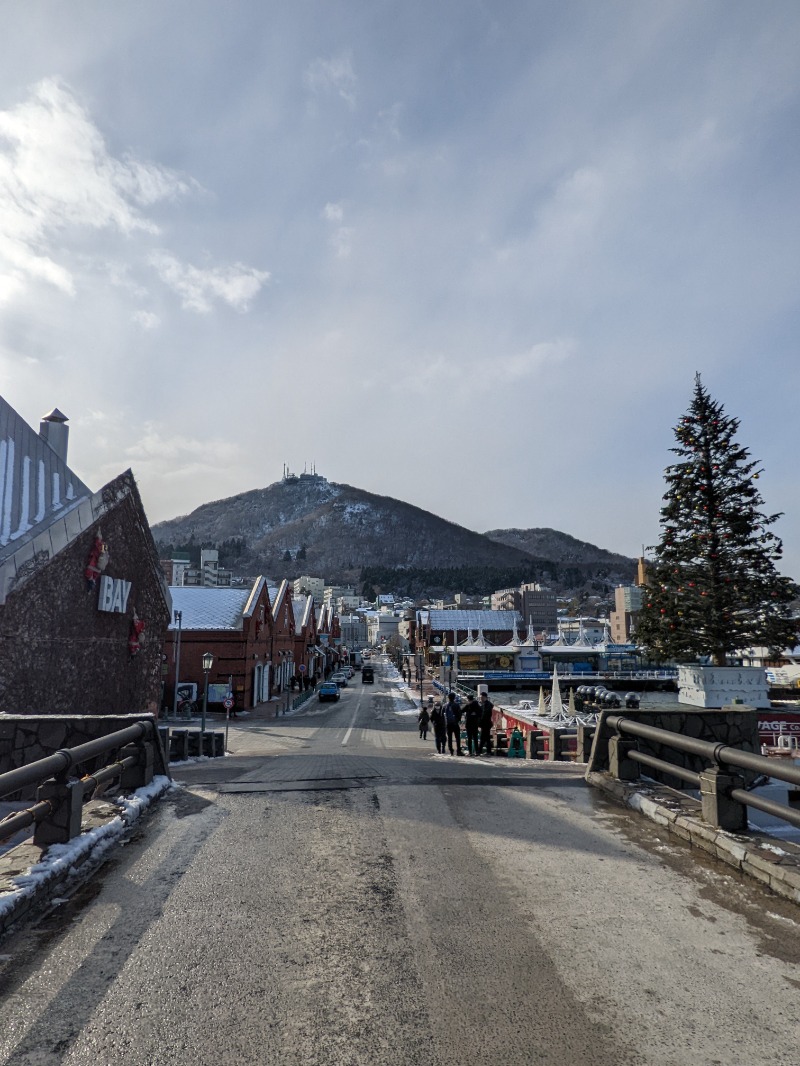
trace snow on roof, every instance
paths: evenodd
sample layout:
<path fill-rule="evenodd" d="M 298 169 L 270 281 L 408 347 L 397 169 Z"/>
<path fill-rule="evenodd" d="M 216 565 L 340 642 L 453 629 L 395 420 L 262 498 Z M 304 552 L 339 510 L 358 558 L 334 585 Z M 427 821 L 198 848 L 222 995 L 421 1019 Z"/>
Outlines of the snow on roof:
<path fill-rule="evenodd" d="M 520 614 L 515 611 L 450 610 L 429 610 L 431 630 L 456 630 L 481 629 L 489 631 L 513 630 L 515 625 L 520 625 L 522 621 Z"/>
<path fill-rule="evenodd" d="M 251 587 L 239 588 L 227 588 L 170 586 L 173 605 L 173 611 L 180 611 L 182 616 L 181 625 L 182 630 L 241 630 L 243 626 L 243 616 L 253 591 Z M 172 630 L 177 628 L 174 618 L 169 628 Z"/>

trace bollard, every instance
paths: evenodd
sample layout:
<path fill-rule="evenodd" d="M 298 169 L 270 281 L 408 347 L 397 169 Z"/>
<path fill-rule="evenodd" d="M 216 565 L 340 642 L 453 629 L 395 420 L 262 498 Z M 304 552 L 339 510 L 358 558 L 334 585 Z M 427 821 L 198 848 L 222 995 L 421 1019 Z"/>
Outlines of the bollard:
<path fill-rule="evenodd" d="M 555 728 L 550 727 L 547 731 L 548 744 L 547 761 L 562 761 L 562 739 L 561 732 Z"/>
<path fill-rule="evenodd" d="M 126 745 L 119 751 L 118 759 L 121 760 L 134 755 L 139 756 L 136 765 L 124 769 L 120 777 L 120 788 L 128 790 L 133 790 L 146 786 L 152 781 L 154 774 L 154 747 L 152 741 L 145 739 L 141 741 Z"/>
<path fill-rule="evenodd" d="M 83 783 L 79 781 L 61 781 L 54 777 L 43 782 L 37 790 L 36 801 L 49 801 L 53 809 L 51 814 L 36 825 L 33 841 L 36 846 L 45 847 L 55 843 L 65 843 L 80 834 L 81 828 L 83 801 Z"/>
<path fill-rule="evenodd" d="M 594 735 L 594 727 L 582 724 L 578 724 L 576 746 L 576 761 L 584 763 L 589 762 Z"/>
<path fill-rule="evenodd" d="M 635 740 L 625 738 L 615 735 L 609 739 L 609 771 L 611 776 L 619 780 L 628 781 L 638 780 L 640 774 L 638 764 L 629 757 L 629 752 L 637 749 L 637 744 Z"/>
<path fill-rule="evenodd" d="M 170 744 L 170 731 L 168 725 L 158 725 L 158 731 L 164 753 L 168 756 Z"/>
<path fill-rule="evenodd" d="M 189 756 L 188 729 L 175 729 L 171 731 L 169 749 L 169 760 L 173 762 L 179 762 L 186 761 Z"/>
<path fill-rule="evenodd" d="M 746 806 L 731 798 L 730 794 L 733 789 L 743 789 L 745 780 L 737 774 L 725 772 L 716 767 L 700 773 L 701 810 L 703 819 L 715 827 L 728 831 L 737 831 L 746 830 L 748 825 L 747 810 Z"/>

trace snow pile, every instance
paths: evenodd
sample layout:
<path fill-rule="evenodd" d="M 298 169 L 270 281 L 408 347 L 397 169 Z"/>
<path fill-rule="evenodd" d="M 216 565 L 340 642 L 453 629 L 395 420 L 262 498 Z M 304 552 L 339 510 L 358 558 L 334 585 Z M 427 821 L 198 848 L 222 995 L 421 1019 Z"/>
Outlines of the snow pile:
<path fill-rule="evenodd" d="M 114 801 L 121 809 L 121 813 L 104 825 L 96 827 L 66 843 L 51 845 L 40 862 L 31 867 L 28 873 L 15 876 L 13 880 L 15 888 L 7 892 L 0 893 L 0 920 L 14 913 L 24 899 L 35 895 L 51 882 L 67 880 L 78 875 L 82 865 L 90 855 L 95 863 L 117 842 L 127 829 L 157 797 L 175 786 L 172 780 L 165 776 L 156 776 L 150 784 L 139 789 L 130 796 L 120 796 Z"/>

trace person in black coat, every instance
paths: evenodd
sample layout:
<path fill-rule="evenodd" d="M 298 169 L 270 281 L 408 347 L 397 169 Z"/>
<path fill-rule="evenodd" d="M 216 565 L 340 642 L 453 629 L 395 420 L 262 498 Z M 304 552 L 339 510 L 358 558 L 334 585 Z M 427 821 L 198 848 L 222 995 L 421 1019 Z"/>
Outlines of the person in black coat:
<path fill-rule="evenodd" d="M 434 736 L 437 754 L 445 754 L 447 739 L 447 725 L 444 711 L 440 702 L 435 702 L 430 715 L 431 722 L 434 730 Z"/>
<path fill-rule="evenodd" d="M 486 755 L 491 755 L 492 748 L 491 733 L 493 722 L 493 704 L 489 699 L 488 694 L 484 692 L 480 697 L 481 716 L 480 725 L 480 737 L 479 754 L 485 751 Z"/>
<path fill-rule="evenodd" d="M 447 726 L 447 736 L 448 748 L 450 755 L 454 755 L 453 744 L 453 739 L 456 739 L 457 756 L 463 756 L 460 737 L 460 727 L 462 712 L 462 708 L 457 704 L 455 693 L 451 691 L 448 695 L 448 699 L 444 709 Z"/>
<path fill-rule="evenodd" d="M 427 739 L 427 733 L 430 720 L 430 714 L 427 707 L 423 706 L 418 716 L 418 721 L 420 733 L 420 738 L 424 740 Z"/>
<path fill-rule="evenodd" d="M 479 702 L 472 696 L 464 707 L 464 715 L 468 752 L 470 756 L 475 756 L 479 754 L 479 731 L 481 722 L 482 712 Z"/>

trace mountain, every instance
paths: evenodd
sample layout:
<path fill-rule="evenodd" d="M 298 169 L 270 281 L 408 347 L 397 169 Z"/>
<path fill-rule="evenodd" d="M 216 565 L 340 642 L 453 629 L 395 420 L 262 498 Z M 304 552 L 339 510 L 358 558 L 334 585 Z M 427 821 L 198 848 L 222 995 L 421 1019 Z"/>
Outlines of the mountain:
<path fill-rule="evenodd" d="M 487 531 L 484 535 L 491 540 L 523 551 L 533 556 L 548 559 L 563 565 L 578 564 L 607 568 L 621 584 L 634 582 L 638 560 L 602 549 L 564 533 L 550 528 L 538 528 L 524 529 L 512 528 Z"/>
<path fill-rule="evenodd" d="M 633 578 L 635 562 L 551 530 L 498 530 L 486 535 L 469 530 L 405 502 L 328 481 L 320 475 L 306 474 L 198 507 L 190 514 L 153 525 L 153 533 L 163 557 L 173 550 L 189 550 L 198 560 L 200 547 L 219 547 L 221 563 L 243 577 L 264 573 L 275 580 L 304 573 L 323 576 L 332 583 L 366 584 L 404 595 L 452 596 L 456 591 L 485 594 L 493 589 L 538 580 L 564 593 L 591 588 L 597 592 Z"/>
<path fill-rule="evenodd" d="M 455 568 L 464 566 L 513 567 L 531 565 L 530 554 L 517 548 L 505 546 L 412 505 L 346 485 L 332 483 L 318 475 L 302 475 L 295 480 L 287 480 L 198 507 L 191 514 L 153 525 L 153 535 L 162 549 L 190 546 L 226 546 L 239 573 L 267 573 L 275 577 L 302 572 L 322 575 L 331 580 L 356 579 L 364 567 Z"/>

